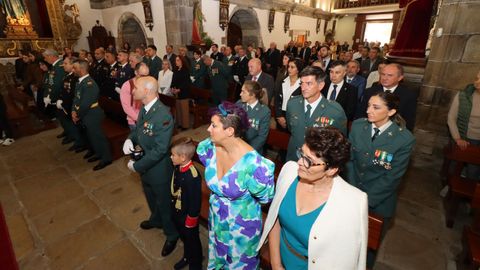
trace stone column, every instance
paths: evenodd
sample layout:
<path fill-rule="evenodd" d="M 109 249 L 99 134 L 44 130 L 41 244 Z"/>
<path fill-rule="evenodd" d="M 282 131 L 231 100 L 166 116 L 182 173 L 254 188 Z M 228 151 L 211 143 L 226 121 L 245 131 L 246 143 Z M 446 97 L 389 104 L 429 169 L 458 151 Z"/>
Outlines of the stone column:
<path fill-rule="evenodd" d="M 164 0 L 164 7 L 167 43 L 173 45 L 176 49 L 180 46 L 190 45 L 191 43 L 192 30 L 193 12 L 193 0 Z"/>
<path fill-rule="evenodd" d="M 473 82 L 480 68 L 480 15 L 480 2 L 475 0 L 443 0 L 440 7 L 430 53 L 419 98 L 419 108 L 424 107 L 417 114 L 420 118 L 417 126 L 434 133 L 447 135 L 446 119 L 451 100 L 458 91 L 464 89 L 466 85 Z"/>

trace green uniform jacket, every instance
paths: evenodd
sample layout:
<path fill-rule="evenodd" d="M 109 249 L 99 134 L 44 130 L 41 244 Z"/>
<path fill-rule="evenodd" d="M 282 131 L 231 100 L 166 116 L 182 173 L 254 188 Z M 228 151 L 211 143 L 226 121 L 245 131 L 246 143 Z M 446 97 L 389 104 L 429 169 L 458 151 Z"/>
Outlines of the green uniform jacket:
<path fill-rule="evenodd" d="M 84 117 L 88 112 L 91 108 L 98 107 L 99 88 L 97 84 L 91 76 L 87 76 L 87 77 L 77 84 L 75 91 L 75 97 L 73 103 L 72 111 L 75 111 L 80 119 L 84 118 Z"/>
<path fill-rule="evenodd" d="M 347 118 L 340 104 L 322 97 L 319 103 L 311 115 L 310 119 L 305 119 L 304 99 L 302 95 L 293 97 L 288 101 L 286 113 L 287 127 L 291 134 L 288 146 L 286 161 L 297 161 L 296 150 L 303 145 L 305 137 L 305 132 L 308 127 L 320 127 L 333 126 L 337 128 L 346 136 L 347 130 Z"/>
<path fill-rule="evenodd" d="M 190 76 L 193 76 L 195 80 L 192 84 L 197 87 L 200 88 L 204 89 L 205 87 L 205 77 L 207 74 L 207 68 L 206 66 L 200 58 L 198 61 L 192 61 L 193 65 L 191 67 Z"/>
<path fill-rule="evenodd" d="M 231 54 L 229 58 L 226 56 L 223 57 L 222 62 L 226 68 L 229 74 L 229 80 L 233 80 L 233 66 L 235 63 L 236 58 L 232 55 Z"/>
<path fill-rule="evenodd" d="M 158 74 L 162 67 L 162 60 L 157 56 L 156 56 L 148 62 L 149 70 L 149 75 L 154 77 L 154 78 L 158 79 Z"/>
<path fill-rule="evenodd" d="M 263 153 L 263 149 L 269 133 L 271 113 L 269 107 L 265 105 L 258 102 L 253 109 L 249 110 L 248 111 L 247 104 L 240 101 L 236 104 L 243 107 L 245 111 L 247 111 L 250 127 L 245 134 L 245 138 L 246 142 L 250 144 L 257 152 L 261 154 Z"/>
<path fill-rule="evenodd" d="M 162 181 L 156 183 L 167 183 L 171 180 L 172 166 L 169 153 L 170 142 L 173 132 L 174 122 L 169 109 L 163 104 L 158 99 L 146 114 L 143 108 L 140 111 L 136 127 L 131 133 L 129 137 L 132 141 L 134 145 L 140 145 L 144 152 L 144 156 L 138 161 L 134 163 L 134 169 L 142 175 L 142 179 L 148 179 L 148 181 Z"/>
<path fill-rule="evenodd" d="M 400 183 L 402 177 L 405 173 L 408 166 L 410 155 L 415 142 L 415 138 L 408 129 L 399 127 L 397 124 L 393 123 L 372 142 L 371 124 L 364 118 L 353 121 L 349 138 L 352 145 L 351 160 L 347 165 L 347 179 L 349 183 L 367 193 L 368 197 L 369 210 L 384 217 L 392 217 L 395 211 L 397 199 L 397 189 Z"/>
<path fill-rule="evenodd" d="M 218 101 L 223 101 L 227 99 L 228 91 L 229 72 L 228 71 L 223 63 L 215 60 L 214 59 L 212 65 L 207 69 L 211 82 L 214 100 L 215 99 Z"/>
<path fill-rule="evenodd" d="M 52 102 L 52 104 L 57 101 L 62 90 L 63 86 L 63 80 L 65 76 L 65 72 L 63 66 L 63 60 L 59 60 L 54 66 L 52 66 L 48 72 L 49 76 L 48 83 L 46 86 L 46 90 L 44 94 L 44 97 L 50 96 L 50 98 Z"/>

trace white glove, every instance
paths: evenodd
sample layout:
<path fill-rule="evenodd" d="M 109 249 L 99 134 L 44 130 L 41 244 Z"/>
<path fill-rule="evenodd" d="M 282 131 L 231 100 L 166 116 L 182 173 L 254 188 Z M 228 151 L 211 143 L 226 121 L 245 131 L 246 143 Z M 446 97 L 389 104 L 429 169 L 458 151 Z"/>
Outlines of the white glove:
<path fill-rule="evenodd" d="M 119 87 L 115 87 L 115 90 L 119 95 L 121 91 L 121 88 Z"/>
<path fill-rule="evenodd" d="M 190 76 L 191 81 L 194 82 L 195 82 L 195 80 L 194 76 Z"/>
<path fill-rule="evenodd" d="M 123 151 L 125 155 L 128 155 L 132 153 L 134 149 L 134 147 L 133 142 L 129 139 L 128 139 L 124 142 L 123 147 Z"/>
<path fill-rule="evenodd" d="M 233 77 L 235 81 L 239 83 L 240 82 L 239 79 L 238 75 L 234 75 Z"/>
<path fill-rule="evenodd" d="M 59 110 L 63 109 L 62 104 L 63 104 L 63 100 L 57 100 L 56 105 L 57 109 L 59 109 Z"/>
<path fill-rule="evenodd" d="M 134 166 L 135 161 L 131 160 L 130 159 L 127 165 L 128 169 L 132 171 L 132 172 L 136 172 Z"/>
<path fill-rule="evenodd" d="M 51 100 L 49 94 L 48 96 L 43 98 L 43 99 L 45 106 L 46 107 L 51 104 Z"/>

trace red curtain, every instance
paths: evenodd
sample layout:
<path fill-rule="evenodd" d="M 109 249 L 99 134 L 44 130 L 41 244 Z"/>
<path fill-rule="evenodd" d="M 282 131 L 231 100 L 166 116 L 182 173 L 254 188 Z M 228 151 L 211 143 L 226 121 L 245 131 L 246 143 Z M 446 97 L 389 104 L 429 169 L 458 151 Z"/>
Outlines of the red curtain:
<path fill-rule="evenodd" d="M 400 6 L 404 5 L 406 9 L 401 27 L 397 35 L 394 46 L 390 53 L 393 56 L 398 56 L 418 58 L 425 58 L 425 48 L 428 38 L 430 30 L 430 20 L 434 2 L 434 0 L 400 0 Z"/>

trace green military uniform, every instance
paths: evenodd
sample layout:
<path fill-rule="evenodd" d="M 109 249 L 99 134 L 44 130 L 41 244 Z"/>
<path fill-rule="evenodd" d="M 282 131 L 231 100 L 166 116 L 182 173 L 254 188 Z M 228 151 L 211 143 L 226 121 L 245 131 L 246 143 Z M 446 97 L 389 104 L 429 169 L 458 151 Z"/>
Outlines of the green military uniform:
<path fill-rule="evenodd" d="M 158 79 L 159 72 L 162 68 L 162 61 L 159 57 L 155 55 L 153 58 L 148 59 L 147 66 L 148 64 L 149 70 L 149 75 L 155 78 L 156 79 Z M 173 70 L 173 65 L 172 68 Z"/>
<path fill-rule="evenodd" d="M 87 76 L 77 83 L 73 104 L 72 111 L 76 112 L 78 116 L 85 128 L 88 139 L 88 141 L 96 155 L 104 164 L 112 161 L 111 153 L 109 144 L 102 130 L 102 123 L 104 116 L 103 110 L 98 106 L 99 88 L 95 81 L 89 76 Z"/>
<path fill-rule="evenodd" d="M 191 69 L 190 76 L 194 77 L 194 80 L 192 84 L 197 87 L 200 88 L 204 89 L 205 87 L 205 77 L 207 74 L 207 68 L 206 66 L 201 59 L 198 59 L 198 61 L 194 61 L 192 67 L 191 65 Z"/>
<path fill-rule="evenodd" d="M 393 123 L 372 142 L 372 124 L 368 122 L 366 118 L 362 118 L 353 122 L 349 138 L 352 145 L 351 160 L 347 165 L 347 178 L 349 183 L 367 193 L 368 197 L 369 210 L 383 217 L 392 217 L 395 211 L 397 198 L 397 188 L 403 175 L 406 171 L 408 165 L 411 152 L 415 142 L 415 137 L 406 128 L 402 128 Z"/>
<path fill-rule="evenodd" d="M 264 105 L 259 102 L 252 108 L 246 103 L 239 101 L 236 104 L 242 106 L 247 113 L 250 125 L 250 128 L 246 131 L 245 136 L 246 142 L 250 144 L 258 153 L 262 154 L 263 152 L 264 145 L 267 139 L 269 133 L 270 125 L 271 112 L 268 106 Z"/>
<path fill-rule="evenodd" d="M 45 90 L 44 95 L 44 97 L 50 96 L 51 101 L 52 106 L 58 99 L 63 87 L 63 80 L 65 76 L 65 72 L 63 68 L 63 60 L 59 60 L 53 65 L 52 66 L 48 72 L 48 83 Z"/>
<path fill-rule="evenodd" d="M 144 191 L 151 213 L 149 221 L 153 226 L 162 227 L 166 236 L 168 241 L 173 241 L 178 239 L 178 234 L 171 219 L 170 192 L 170 182 L 173 171 L 173 166 L 170 159 L 169 148 L 174 126 L 174 122 L 169 109 L 164 104 L 157 100 L 146 114 L 144 108 L 140 111 L 136 126 L 129 136 L 134 145 L 138 145 L 144 150 L 144 156 L 133 164 L 135 171 L 140 172 Z"/>
<path fill-rule="evenodd" d="M 74 146 L 78 148 L 85 146 L 85 142 L 80 134 L 79 130 L 74 124 L 71 117 L 72 108 L 73 104 L 73 100 L 75 96 L 75 88 L 78 81 L 78 77 L 72 72 L 64 76 L 62 91 L 59 96 L 59 100 L 63 101 L 62 105 L 63 109 L 58 111 L 58 118 L 61 124 L 65 131 L 67 136 L 75 141 Z"/>
<path fill-rule="evenodd" d="M 286 114 L 287 126 L 291 134 L 288 146 L 286 161 L 297 161 L 296 150 L 303 145 L 305 137 L 305 132 L 308 127 L 320 127 L 333 126 L 339 129 L 344 134 L 348 133 L 346 128 L 347 122 L 346 116 L 340 104 L 322 97 L 319 103 L 308 119 L 306 119 L 305 110 L 305 101 L 302 95 L 293 97 L 288 101 Z"/>
<path fill-rule="evenodd" d="M 372 141 L 372 124 L 367 119 L 364 118 L 353 121 L 349 137 L 349 139 L 352 145 L 351 160 L 347 165 L 347 174 L 346 179 L 352 185 L 367 193 L 368 199 L 369 211 L 379 215 L 384 218 L 384 224 L 382 229 L 381 238 L 383 238 L 389 227 L 390 221 L 394 214 L 396 208 L 397 198 L 397 189 L 400 183 L 402 177 L 405 173 L 408 166 L 410 156 L 415 142 L 415 138 L 408 129 L 400 127 L 397 124 L 393 123 Z M 376 251 L 367 251 L 367 269 L 373 269 L 376 255 Z"/>
<path fill-rule="evenodd" d="M 233 71 L 234 73 L 233 67 L 236 61 L 235 57 L 232 55 L 228 56 L 224 56 L 222 60 L 222 62 L 226 68 L 229 74 L 229 80 L 232 81 L 233 79 Z"/>
<path fill-rule="evenodd" d="M 228 95 L 228 89 L 229 73 L 227 69 L 223 63 L 212 59 L 212 65 L 207 69 L 209 77 L 211 82 L 213 95 L 212 97 L 215 105 L 217 105 L 226 100 Z"/>
<path fill-rule="evenodd" d="M 94 62 L 94 67 L 90 70 L 90 74 L 93 79 L 100 88 L 105 82 L 109 74 L 109 64 L 106 63 L 105 59 L 102 59 L 102 60 Z"/>

